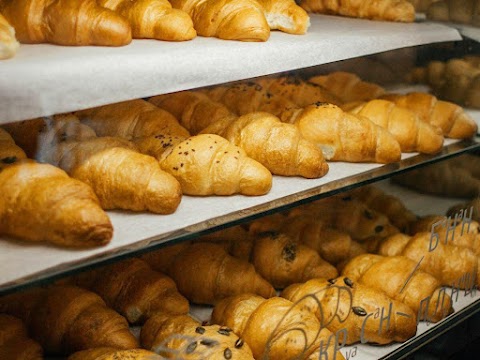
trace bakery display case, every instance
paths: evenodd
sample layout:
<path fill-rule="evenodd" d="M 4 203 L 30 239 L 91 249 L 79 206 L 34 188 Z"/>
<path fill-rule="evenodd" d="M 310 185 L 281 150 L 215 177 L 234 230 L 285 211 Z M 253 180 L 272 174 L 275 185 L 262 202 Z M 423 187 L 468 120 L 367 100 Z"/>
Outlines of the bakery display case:
<path fill-rule="evenodd" d="M 398 93 L 428 90 L 424 84 L 406 84 L 403 80 L 404 71 L 415 66 L 417 53 L 424 55 L 437 46 L 448 49 L 461 47 L 465 36 L 475 40 L 476 29 L 418 19 L 410 24 L 383 22 L 310 14 L 311 25 L 306 35 L 301 36 L 272 32 L 268 41 L 263 43 L 238 42 L 199 37 L 189 42 L 161 42 L 153 40 L 135 40 L 128 46 L 116 48 L 96 47 L 64 47 L 45 44 L 21 46 L 15 58 L 0 63 L 0 125 L 16 124 L 28 119 L 46 117 L 126 101 L 195 89 L 202 91 L 208 87 L 242 80 L 259 81 L 284 73 L 305 78 L 342 69 L 355 69 L 357 73 L 383 85 L 387 90 Z M 166 249 L 237 228 L 247 228 L 252 224 L 282 214 L 291 213 L 308 206 L 341 197 L 372 185 L 384 192 L 396 196 L 416 216 L 445 215 L 449 209 L 463 201 L 458 195 L 425 194 L 429 187 L 428 180 L 422 193 L 390 180 L 408 176 L 442 163 L 453 162 L 468 153 L 475 154 L 480 147 L 478 135 L 464 139 L 445 138 L 441 149 L 433 154 L 402 152 L 400 160 L 388 163 L 328 161 L 328 172 L 317 178 L 309 178 L 273 175 L 271 189 L 260 196 L 233 195 L 229 196 L 195 196 L 183 195 L 175 211 L 169 214 L 112 210 L 106 211 L 113 227 L 113 239 L 106 245 L 89 249 L 69 249 L 53 245 L 19 242 L 6 237 L 0 243 L 0 295 L 11 296 L 57 281 L 64 281 L 72 276 L 82 278 L 82 274 L 98 271 L 130 259 L 147 258 L 158 250 Z M 420 309 L 410 317 L 405 310 L 396 312 L 414 322 L 416 333 L 400 341 L 379 346 L 368 344 L 363 332 L 366 321 L 360 322 L 360 341 L 347 345 L 345 328 L 340 327 L 324 338 L 331 348 L 319 353 L 320 358 L 333 359 L 337 350 L 347 359 L 394 359 L 406 357 L 433 340 L 476 314 L 480 308 L 480 303 L 473 274 L 467 273 L 441 286 L 440 295 L 449 297 L 453 311 L 434 321 L 428 318 L 416 321 L 412 319 L 429 310 L 422 307 L 430 300 L 421 299 Z M 213 304 L 190 305 L 190 312 L 196 320 L 183 320 L 198 333 L 197 329 L 212 316 Z M 377 313 L 367 314 L 363 308 L 355 307 L 358 317 L 380 318 L 380 328 L 395 317 L 385 309 L 377 307 Z M 472 223 L 473 205 L 449 214 L 458 222 L 457 227 Z M 446 223 L 439 222 L 429 233 L 430 254 L 436 249 Z M 232 358 L 231 349 L 240 349 L 238 341 L 249 337 L 247 333 L 222 350 L 225 359 Z M 480 111 L 468 108 L 466 112 L 480 125 Z M 414 270 L 407 279 L 406 286 L 423 262 L 423 258 L 414 260 Z M 232 329 L 220 327 L 212 330 L 206 325 L 207 333 L 230 333 Z M 391 60 L 388 71 L 380 68 L 372 71 L 372 64 L 385 64 L 385 59 Z M 354 288 L 349 285 L 351 275 L 344 275 L 342 288 Z M 135 324 L 129 330 L 138 337 L 141 327 Z M 353 221 L 350 214 L 344 214 L 344 222 Z M 288 284 L 282 284 L 274 287 L 283 288 Z"/>

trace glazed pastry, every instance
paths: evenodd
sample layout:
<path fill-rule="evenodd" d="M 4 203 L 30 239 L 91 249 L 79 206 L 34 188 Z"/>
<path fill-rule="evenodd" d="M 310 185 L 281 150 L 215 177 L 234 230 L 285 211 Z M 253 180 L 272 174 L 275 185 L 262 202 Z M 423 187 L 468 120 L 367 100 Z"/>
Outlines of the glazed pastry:
<path fill-rule="evenodd" d="M 107 305 L 121 314 L 131 323 L 142 323 L 157 312 L 162 311 L 174 314 L 183 314 L 188 313 L 189 309 L 188 301 L 183 296 L 179 294 L 174 281 L 162 273 L 152 270 L 146 262 L 136 258 L 132 258 L 76 276 L 73 280 L 76 285 L 86 288 L 98 294 L 105 301 Z"/>
<path fill-rule="evenodd" d="M 298 305 L 303 305 L 312 313 L 316 315 L 322 325 L 334 333 L 343 332 L 346 337 L 338 341 L 345 344 L 351 344 L 359 342 L 365 343 L 388 344 L 392 342 L 403 342 L 414 336 L 417 330 L 416 314 L 406 304 L 388 297 L 385 293 L 353 281 L 346 277 L 340 277 L 328 280 L 322 279 L 313 279 L 301 284 L 293 284 L 282 292 L 281 296 Z M 392 315 L 388 323 L 381 319 L 388 315 Z"/>
<path fill-rule="evenodd" d="M 325 14 L 338 15 L 376 20 L 404 22 L 413 22 L 415 19 L 415 8 L 406 0 L 378 0 L 373 2 L 369 1 L 343 0 L 301 0 L 299 5 L 309 12 Z"/>
<path fill-rule="evenodd" d="M 141 340 L 142 346 L 158 353 L 166 358 L 180 359 L 185 360 L 205 359 L 220 360 L 230 359 L 245 360 L 253 360 L 253 356 L 249 346 L 228 327 L 217 325 L 202 325 L 198 322 L 188 315 L 173 315 L 161 313 L 157 313 L 145 323 L 141 331 Z"/>
<path fill-rule="evenodd" d="M 329 359 L 344 359 L 343 355 L 337 351 L 333 341 L 329 341 L 334 335 L 320 324 L 316 317 L 308 311 L 286 299 L 278 297 L 267 299 L 250 294 L 244 294 L 227 298 L 217 303 L 212 314 L 212 323 L 223 324 L 231 329 L 243 339 L 250 347 L 255 359 L 283 360 L 304 359 L 316 359 L 322 356 Z"/>
<path fill-rule="evenodd" d="M 382 291 L 392 298 L 400 301 L 404 303 L 417 313 L 417 319 L 433 322 L 437 322 L 453 312 L 452 301 L 445 289 L 441 289 L 441 282 L 431 275 L 417 268 L 417 263 L 404 256 L 400 256 L 386 257 L 378 255 L 368 254 L 364 254 L 356 257 L 349 262 L 342 271 L 342 275 L 346 276 L 353 281 L 373 288 Z"/>
<path fill-rule="evenodd" d="M 47 353 L 52 354 L 67 355 L 77 351 L 98 347 L 112 347 L 120 349 L 132 349 L 138 347 L 138 342 L 129 330 L 127 321 L 113 310 L 109 309 L 98 295 L 83 289 L 72 286 L 52 286 L 47 289 L 38 288 L 5 296 L 0 299 L 0 311 L 18 317 L 24 321 L 32 338 L 39 342 Z"/>
<path fill-rule="evenodd" d="M 43 360 L 43 351 L 38 343 L 28 337 L 27 329 L 21 320 L 9 315 L 4 314 L 0 314 L 0 359 L 17 360 Z"/>
<path fill-rule="evenodd" d="M 184 11 L 191 16 L 195 29 L 199 35 L 207 37 L 217 37 L 221 39 L 247 41 L 267 41 L 270 35 L 270 28 L 264 15 L 264 11 L 260 4 L 253 0 L 242 0 L 238 1 L 230 0 L 211 0 L 207 1 L 195 0 L 170 0 L 173 7 Z"/>
<path fill-rule="evenodd" d="M 225 297 L 243 293 L 252 293 L 267 297 L 273 296 L 275 292 L 272 286 L 256 272 L 253 265 L 229 255 L 221 245 L 210 243 L 196 243 L 191 245 L 181 244 L 174 247 L 169 247 L 147 255 L 143 259 L 147 261 L 153 269 L 157 269 L 166 273 L 174 280 L 181 294 L 194 303 L 205 304 L 212 304 Z"/>
<path fill-rule="evenodd" d="M 459 139 L 472 137 L 477 131 L 477 126 L 474 120 L 459 106 L 450 102 L 438 100 L 435 96 L 425 93 L 417 92 L 413 92 L 405 95 L 393 94 L 389 94 L 382 96 L 383 99 L 391 101 L 401 107 L 407 108 L 417 114 L 421 120 L 433 125 L 441 128 L 445 137 Z"/>
<path fill-rule="evenodd" d="M 126 19 L 108 9 L 101 7 L 96 0 L 85 0 L 81 2 L 77 0 L 3 0 L 0 4 L 0 11 L 15 29 L 18 40 L 22 43 L 51 43 L 61 45 L 72 45 L 77 46 L 86 45 L 117 46 L 128 45 L 131 41 L 131 29 Z"/>
<path fill-rule="evenodd" d="M 437 127 L 420 120 L 420 118 L 414 113 L 405 108 L 400 107 L 389 101 L 379 99 L 375 99 L 368 102 L 353 103 L 349 103 L 342 106 L 342 110 L 358 115 L 365 116 L 374 123 L 388 130 L 394 137 L 399 142 L 402 152 L 417 152 L 431 154 L 437 153 L 442 149 L 444 140 L 442 130 Z"/>
<path fill-rule="evenodd" d="M 106 8 L 113 10 L 127 19 L 132 29 L 132 38 L 148 38 L 171 41 L 183 41 L 193 39 L 196 35 L 191 18 L 184 12 L 177 9 L 173 9 L 169 2 L 165 0 L 97 0 L 98 4 Z"/>
<path fill-rule="evenodd" d="M 342 103 L 347 103 L 357 101 L 368 101 L 379 97 L 385 93 L 385 89 L 374 83 L 364 81 L 355 74 L 349 72 L 337 71 L 324 75 L 319 75 L 311 77 L 308 81 L 323 87 L 341 100 Z"/>
<path fill-rule="evenodd" d="M 14 28 L 10 25 L 3 15 L 0 12 L 0 60 L 9 58 L 14 57 L 19 47 L 19 44 L 15 37 L 15 32 Z"/>

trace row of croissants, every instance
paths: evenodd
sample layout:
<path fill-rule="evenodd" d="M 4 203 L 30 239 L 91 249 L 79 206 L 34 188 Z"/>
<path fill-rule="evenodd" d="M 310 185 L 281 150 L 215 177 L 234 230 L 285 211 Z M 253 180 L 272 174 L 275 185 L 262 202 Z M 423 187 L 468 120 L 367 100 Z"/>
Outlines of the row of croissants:
<path fill-rule="evenodd" d="M 330 168 L 327 161 L 392 163 L 401 159 L 402 152 L 438 153 L 442 148 L 444 137 L 460 139 L 472 137 L 477 132 L 477 124 L 458 106 L 425 93 L 413 93 L 405 95 L 386 94 L 381 86 L 363 81 L 353 74 L 338 72 L 305 80 L 288 77 L 271 78 L 157 96 L 146 100 L 140 99 L 83 110 L 74 113 L 7 124 L 0 128 L 0 187 L 5 190 L 0 193 L 0 234 L 30 241 L 45 241 L 68 247 L 90 247 L 108 244 L 114 231 L 105 210 L 147 211 L 158 214 L 170 214 L 176 211 L 183 195 L 200 196 L 241 194 L 248 196 L 266 195 L 271 189 L 274 175 L 313 179 L 325 176 Z M 46 215 L 49 219 L 47 227 L 44 220 Z"/>
<path fill-rule="evenodd" d="M 78 46 L 84 45 L 121 46 L 129 44 L 133 38 L 142 39 L 154 39 L 170 41 L 184 41 L 193 39 L 198 35 L 208 37 L 215 37 L 228 40 L 253 41 L 267 41 L 271 30 L 278 30 L 292 34 L 305 34 L 310 24 L 308 12 L 358 17 L 379 20 L 412 22 L 415 17 L 414 7 L 405 0 L 384 0 L 368 1 L 346 0 L 339 1 L 321 0 L 233 0 L 48 0 L 0 0 L 0 59 L 14 56 L 18 46 L 15 35 L 21 43 L 47 43 Z"/>
<path fill-rule="evenodd" d="M 225 229 L 188 242 L 181 243 L 59 280 L 54 284 L 6 295 L 0 298 L 0 358 L 12 360 L 41 360 L 42 348 L 46 355 L 69 356 L 69 360 L 238 359 L 300 360 L 321 358 L 345 359 L 339 350 L 344 346 L 360 343 L 384 345 L 407 340 L 415 335 L 419 321 L 436 323 L 453 312 L 459 289 L 468 291 L 479 285 L 480 225 L 463 209 L 449 217 L 435 215 L 418 218 L 397 198 L 373 186 L 366 186 L 242 225 Z M 439 240 L 432 249 L 430 228 L 440 222 L 446 226 L 435 226 Z M 208 309 L 208 316 L 195 317 L 192 304 Z M 138 339 L 129 331 L 129 326 L 141 327 Z M 448 242 L 443 241 L 449 230 L 455 233 Z"/>

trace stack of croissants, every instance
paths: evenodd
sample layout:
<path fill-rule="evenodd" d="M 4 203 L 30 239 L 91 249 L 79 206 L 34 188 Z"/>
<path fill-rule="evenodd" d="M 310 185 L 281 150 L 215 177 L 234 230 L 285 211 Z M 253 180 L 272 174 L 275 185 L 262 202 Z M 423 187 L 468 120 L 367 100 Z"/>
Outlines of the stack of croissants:
<path fill-rule="evenodd" d="M 29 289 L 0 297 L 0 358 L 12 360 L 42 359 L 42 354 L 66 357 L 70 360 L 237 359 L 291 360 L 296 359 L 345 359 L 339 350 L 344 346 L 360 343 L 383 345 L 405 341 L 414 336 L 419 322 L 436 323 L 454 312 L 454 296 L 460 288 L 469 291 L 479 285 L 480 224 L 469 217 L 469 209 L 461 209 L 449 217 L 432 215 L 420 218 L 407 209 L 399 199 L 374 186 L 366 186 L 289 210 L 173 245 L 133 258 L 77 274 L 43 287 Z M 432 251 L 431 233 L 432 223 L 439 240 Z M 135 337 L 130 328 L 140 330 Z"/>
<path fill-rule="evenodd" d="M 305 34 L 310 24 L 308 12 L 356 17 L 378 20 L 410 22 L 414 21 L 415 13 L 414 6 L 405 0 L 376 0 L 375 2 L 351 0 L 333 1 L 327 0 L 236 0 L 46 0 L 0 0 L 0 59 L 14 57 L 19 45 L 17 41 L 28 44 L 45 43 L 73 46 L 91 45 L 106 46 L 121 46 L 129 44 L 133 39 L 153 39 L 169 41 L 188 41 L 198 36 L 213 37 L 228 40 L 253 41 L 267 41 L 271 30 L 278 30 L 291 34 Z"/>
<path fill-rule="evenodd" d="M 477 131 L 477 124 L 457 105 L 439 100 L 427 93 L 388 94 L 378 85 L 363 81 L 352 73 L 336 72 L 311 78 L 307 80 L 289 76 L 260 79 L 192 91 L 186 91 L 102 106 L 71 113 L 7 124 L 0 128 L 0 188 L 6 189 L 0 193 L 0 235 L 36 242 L 49 242 L 61 246 L 82 248 L 105 245 L 112 239 L 113 227 L 105 210 L 117 209 L 166 215 L 175 212 L 183 195 L 200 196 L 241 194 L 247 196 L 260 196 L 268 193 L 272 186 L 273 175 L 313 179 L 325 176 L 330 168 L 327 161 L 392 163 L 400 160 L 402 151 L 434 154 L 440 151 L 445 137 L 459 139 L 472 137 Z"/>

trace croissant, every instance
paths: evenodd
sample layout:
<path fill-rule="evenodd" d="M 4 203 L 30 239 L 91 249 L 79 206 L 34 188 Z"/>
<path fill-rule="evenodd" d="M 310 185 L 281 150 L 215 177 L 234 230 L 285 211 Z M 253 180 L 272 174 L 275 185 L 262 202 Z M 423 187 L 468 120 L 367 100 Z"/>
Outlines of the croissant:
<path fill-rule="evenodd" d="M 355 240 L 362 242 L 371 237 L 375 236 L 386 237 L 399 231 L 390 222 L 386 216 L 370 208 L 364 203 L 353 198 L 347 194 L 342 194 L 337 196 L 333 196 L 308 204 L 295 208 L 290 212 L 290 216 L 303 216 L 307 215 L 318 219 L 329 226 L 347 233 Z"/>
<path fill-rule="evenodd" d="M 364 81 L 355 74 L 349 72 L 337 71 L 324 75 L 319 75 L 308 78 L 308 82 L 321 86 L 335 96 L 340 99 L 341 103 L 348 103 L 358 101 L 368 101 L 379 97 L 385 93 L 385 89 L 374 83 Z M 341 105 L 336 103 L 335 103 L 337 105 Z"/>
<path fill-rule="evenodd" d="M 465 166 L 458 156 L 454 158 L 447 160 L 418 169 L 415 169 L 403 174 L 395 176 L 391 179 L 396 183 L 421 192 L 429 194 L 434 194 L 451 197 L 458 197 L 470 199 L 480 195 L 480 176 L 474 176 L 475 166 L 473 162 L 469 166 Z"/>
<path fill-rule="evenodd" d="M 264 15 L 264 11 L 260 4 L 253 0 L 211 0 L 207 1 L 197 0 L 170 0 L 171 3 L 174 8 L 181 9 L 191 16 L 195 29 L 199 35 L 207 37 L 215 37 L 228 40 L 253 41 L 267 41 L 270 35 L 270 28 Z"/>
<path fill-rule="evenodd" d="M 300 5 L 308 12 L 338 15 L 376 20 L 394 21 L 401 22 L 413 22 L 415 19 L 415 9 L 412 4 L 405 0 L 378 0 L 373 2 L 369 1 L 347 0 L 301 0 Z"/>
<path fill-rule="evenodd" d="M 361 115 L 366 117 L 374 123 L 388 130 L 394 137 L 400 145 L 402 152 L 417 152 L 431 154 L 438 153 L 442 148 L 444 140 L 442 130 L 423 121 L 414 113 L 405 108 L 402 108 L 389 101 L 379 99 L 375 99 L 368 102 L 356 103 L 349 103 L 342 106 L 343 110 L 357 115 Z"/>
<path fill-rule="evenodd" d="M 158 353 L 167 358 L 181 359 L 186 360 L 203 359 L 222 360 L 226 359 L 253 360 L 253 356 L 249 346 L 230 329 L 230 328 L 218 325 L 202 325 L 188 315 L 171 315 L 163 313 L 158 313 L 148 320 L 142 328 L 140 335 L 142 346 Z"/>
<path fill-rule="evenodd" d="M 61 45 L 73 45 L 80 46 L 85 45 L 120 46 L 129 44 L 132 40 L 131 29 L 126 19 L 115 13 L 98 5 L 96 0 L 3 0 L 0 5 L 0 11 L 15 29 L 18 40 L 22 43 L 51 43 Z"/>
<path fill-rule="evenodd" d="M 9 58 L 14 57 L 19 47 L 19 44 L 15 37 L 15 32 L 14 28 L 10 25 L 3 15 L 0 12 L 0 60 Z"/>
<path fill-rule="evenodd" d="M 97 0 L 98 4 L 106 8 L 113 10 L 127 19 L 131 25 L 133 38 L 148 38 L 171 41 L 183 41 L 192 39 L 197 35 L 191 19 L 185 12 L 173 8 L 167 0 Z"/>
<path fill-rule="evenodd" d="M 152 352 L 143 349 L 121 350 L 113 348 L 103 347 L 100 348 L 90 349 L 77 352 L 68 357 L 68 360 L 134 360 L 162 360 L 162 357 Z"/>
<path fill-rule="evenodd" d="M 445 137 L 459 139 L 472 137 L 477 131 L 477 123 L 459 106 L 450 102 L 438 100 L 435 96 L 427 93 L 413 92 L 405 95 L 395 94 L 389 94 L 382 96 L 383 99 L 391 101 L 401 107 L 407 108 L 417 114 L 421 120 L 441 128 Z"/>
<path fill-rule="evenodd" d="M 104 209 L 127 209 L 135 211 L 143 211 L 147 210 L 155 213 L 164 214 L 173 213 L 179 205 L 181 198 L 181 191 L 180 184 L 169 174 L 161 170 L 160 166 L 154 158 L 138 153 L 133 145 L 127 141 L 118 138 L 100 137 L 81 141 L 68 141 L 62 142 L 48 151 L 44 156 L 45 160 L 63 169 L 71 176 L 90 185 L 97 195 Z"/>
<path fill-rule="evenodd" d="M 138 137 L 162 134 L 175 135 L 187 137 L 189 134 L 187 130 L 181 126 L 175 118 L 169 113 L 142 99 L 127 101 L 98 107 L 80 111 L 75 113 L 80 119 L 84 123 L 94 129 L 98 136 L 116 136 L 130 140 Z"/>
<path fill-rule="evenodd" d="M 445 62 L 439 61 L 431 61 L 424 67 L 420 67 L 414 68 L 407 78 L 408 81 L 414 83 L 424 83 L 428 85 L 432 88 L 434 94 L 440 99 L 450 101 L 460 105 L 469 107 L 480 108 L 480 67 L 467 58 L 462 59 L 454 58 Z"/>
<path fill-rule="evenodd" d="M 297 304 L 305 306 L 311 313 L 316 315 L 322 325 L 333 333 L 344 331 L 346 337 L 341 343 L 350 344 L 360 342 L 365 343 L 388 344 L 392 342 L 404 342 L 416 334 L 417 327 L 416 314 L 405 304 L 400 301 L 391 298 L 381 291 L 352 281 L 348 277 L 327 280 L 323 279 L 313 279 L 301 284 L 293 284 L 282 291 L 281 296 Z M 385 318 L 389 316 L 388 324 Z"/>
<path fill-rule="evenodd" d="M 255 267 L 256 271 L 276 288 L 283 288 L 291 284 L 299 282 L 303 282 L 313 278 L 331 278 L 336 277 L 338 273 L 334 266 L 322 259 L 316 251 L 309 247 L 295 241 L 285 234 L 270 234 L 261 235 L 255 239 L 250 257 L 252 263 Z"/>
<path fill-rule="evenodd" d="M 472 279 L 476 280 L 475 285 L 480 284 L 480 275 L 478 255 L 468 247 L 462 246 L 456 246 L 459 236 L 453 242 L 445 243 L 443 238 L 432 240 L 431 232 L 420 232 L 411 237 L 404 234 L 397 234 L 388 238 L 380 245 L 379 252 L 380 255 L 391 256 L 402 255 L 420 264 L 418 268 L 436 277 L 443 285 L 464 289 L 472 286 Z M 462 241 L 468 241 L 467 239 L 472 237 L 464 236 Z"/>
<path fill-rule="evenodd" d="M 472 211 L 472 218 L 478 222 L 480 222 L 480 198 L 473 199 L 473 200 L 453 206 L 447 210 L 447 215 L 454 217 L 456 213 L 457 214 L 458 214 L 460 210 L 466 210 L 467 214 L 470 214 L 470 211 Z"/>
<path fill-rule="evenodd" d="M 80 123 L 79 119 L 74 114 L 60 114 L 49 117 L 44 117 L 3 125 L 3 128 L 8 131 L 17 144 L 24 150 L 28 157 L 43 161 L 41 157 L 44 152 L 55 146 L 59 143 L 68 139 L 78 141 L 96 137 L 95 132 L 89 127 Z"/>
<path fill-rule="evenodd" d="M 70 247 L 88 247 L 104 245 L 110 241 L 113 235 L 113 227 L 107 215 L 101 208 L 97 197 L 89 186 L 71 178 L 63 171 L 53 166 L 46 164 L 41 164 L 26 160 L 22 161 L 16 161 L 16 155 L 4 158 L 0 164 L 0 188 L 5 190 L 0 191 L 0 234 L 34 242 L 48 242 L 58 245 Z M 45 222 L 46 216 L 50 221 Z"/>
<path fill-rule="evenodd" d="M 74 286 L 52 286 L 47 289 L 38 288 L 5 296 L 0 299 L 0 311 L 22 319 L 26 324 L 31 336 L 42 345 L 46 353 L 67 355 L 77 351 L 98 347 L 112 347 L 120 349 L 132 349 L 138 347 L 138 342 L 129 330 L 127 320 L 107 307 L 103 301 L 98 295 Z"/>
<path fill-rule="evenodd" d="M 391 224 L 398 228 L 402 232 L 408 232 L 411 224 L 417 220 L 417 216 L 405 206 L 405 204 L 397 197 L 391 194 L 388 194 L 376 186 L 371 185 L 369 186 L 363 186 L 346 193 L 345 196 L 349 196 L 353 199 L 363 202 L 367 207 L 379 213 L 387 216 Z"/>
<path fill-rule="evenodd" d="M 441 283 L 433 276 L 417 268 L 417 263 L 404 256 L 400 256 L 384 257 L 379 255 L 368 254 L 364 254 L 356 257 L 347 263 L 341 274 L 353 281 L 384 292 L 390 297 L 404 303 L 417 313 L 417 319 L 433 322 L 437 322 L 453 312 L 452 301 L 449 295 L 440 287 Z"/>
<path fill-rule="evenodd" d="M 398 161 L 401 156 L 400 146 L 390 133 L 367 119 L 343 112 L 340 108 L 332 104 L 319 103 L 301 108 L 282 96 L 270 94 L 265 88 L 258 84 L 252 83 L 247 83 L 239 85 L 214 87 L 206 92 L 213 100 L 222 102 L 232 111 L 240 114 L 244 114 L 255 111 L 266 111 L 279 117 L 282 121 L 296 125 L 304 138 L 312 142 L 321 149 L 325 158 L 334 161 L 365 162 L 373 161 L 387 163 Z"/>
<path fill-rule="evenodd" d="M 256 0 L 263 7 L 265 16 L 268 24 L 271 30 L 275 30 L 277 29 L 284 32 L 292 34 L 305 34 L 310 24 L 310 20 L 306 11 L 296 4 L 294 0 Z"/>
<path fill-rule="evenodd" d="M 480 3 L 476 0 L 442 0 L 431 4 L 426 11 L 426 15 L 428 19 L 439 21 L 455 22 L 457 23 L 470 24 L 476 26 L 480 26 Z"/>
<path fill-rule="evenodd" d="M 344 359 L 343 355 L 338 351 L 334 340 L 330 341 L 335 337 L 330 331 L 323 327 L 314 315 L 302 309 L 301 304 L 296 304 L 283 298 L 277 297 L 266 299 L 259 296 L 248 294 L 243 294 L 223 299 L 215 305 L 212 315 L 212 323 L 226 325 L 242 338 L 251 348 L 254 358 L 259 359 L 282 360 L 325 358 L 332 359 Z"/>
<path fill-rule="evenodd" d="M 204 129 L 201 133 L 211 133 L 220 135 L 244 150 L 248 156 L 262 164 L 275 175 L 290 176 L 295 176 L 299 175 L 308 178 L 318 178 L 324 176 L 328 171 L 328 165 L 323 157 L 322 151 L 313 144 L 302 137 L 298 129 L 294 125 L 282 123 L 276 116 L 267 113 L 258 112 L 247 114 L 235 119 L 222 119 Z"/>
<path fill-rule="evenodd" d="M 0 359 L 19 360 L 43 360 L 43 351 L 38 343 L 28 337 L 27 329 L 21 320 L 9 315 L 4 314 L 0 314 Z"/>
<path fill-rule="evenodd" d="M 272 185 L 272 175 L 269 170 L 259 163 L 247 156 L 244 150 L 232 144 L 224 138 L 214 134 L 200 134 L 186 139 L 176 144 L 169 138 L 162 139 L 165 145 L 163 146 L 165 151 L 161 156 L 160 164 L 163 170 L 174 176 L 180 183 L 184 194 L 201 196 L 210 195 L 226 195 L 239 194 L 255 196 L 268 193 Z"/>
<path fill-rule="evenodd" d="M 275 292 L 272 286 L 255 271 L 253 265 L 228 255 L 222 246 L 211 243 L 197 243 L 190 245 L 181 244 L 173 249 L 167 248 L 150 254 L 142 258 L 149 263 L 152 268 L 166 273 L 174 280 L 181 294 L 194 303 L 205 304 L 212 304 L 222 298 L 241 293 L 252 293 L 267 297 L 273 296 Z"/>
<path fill-rule="evenodd" d="M 220 103 L 212 100 L 204 94 L 199 92 L 187 91 L 178 92 L 151 97 L 148 101 L 158 107 L 165 110 L 173 115 L 180 123 L 184 127 L 192 134 L 196 135 L 208 126 L 221 119 L 234 117 L 230 110 Z"/>
<path fill-rule="evenodd" d="M 181 314 L 188 313 L 189 309 L 188 301 L 183 296 L 179 294 L 174 281 L 162 273 L 152 270 L 148 264 L 140 259 L 132 258 L 87 273 L 76 276 L 73 280 L 76 285 L 86 288 L 102 297 L 108 306 L 117 311 L 131 323 L 142 323 L 157 312 L 162 311 L 175 314 Z"/>
<path fill-rule="evenodd" d="M 287 77 L 269 78 L 265 78 L 255 81 L 266 89 L 270 93 L 281 96 L 291 101 L 301 108 L 318 102 L 325 102 L 340 105 L 341 101 L 337 96 L 331 93 L 320 85 L 305 81 L 298 77 L 286 76 Z"/>

